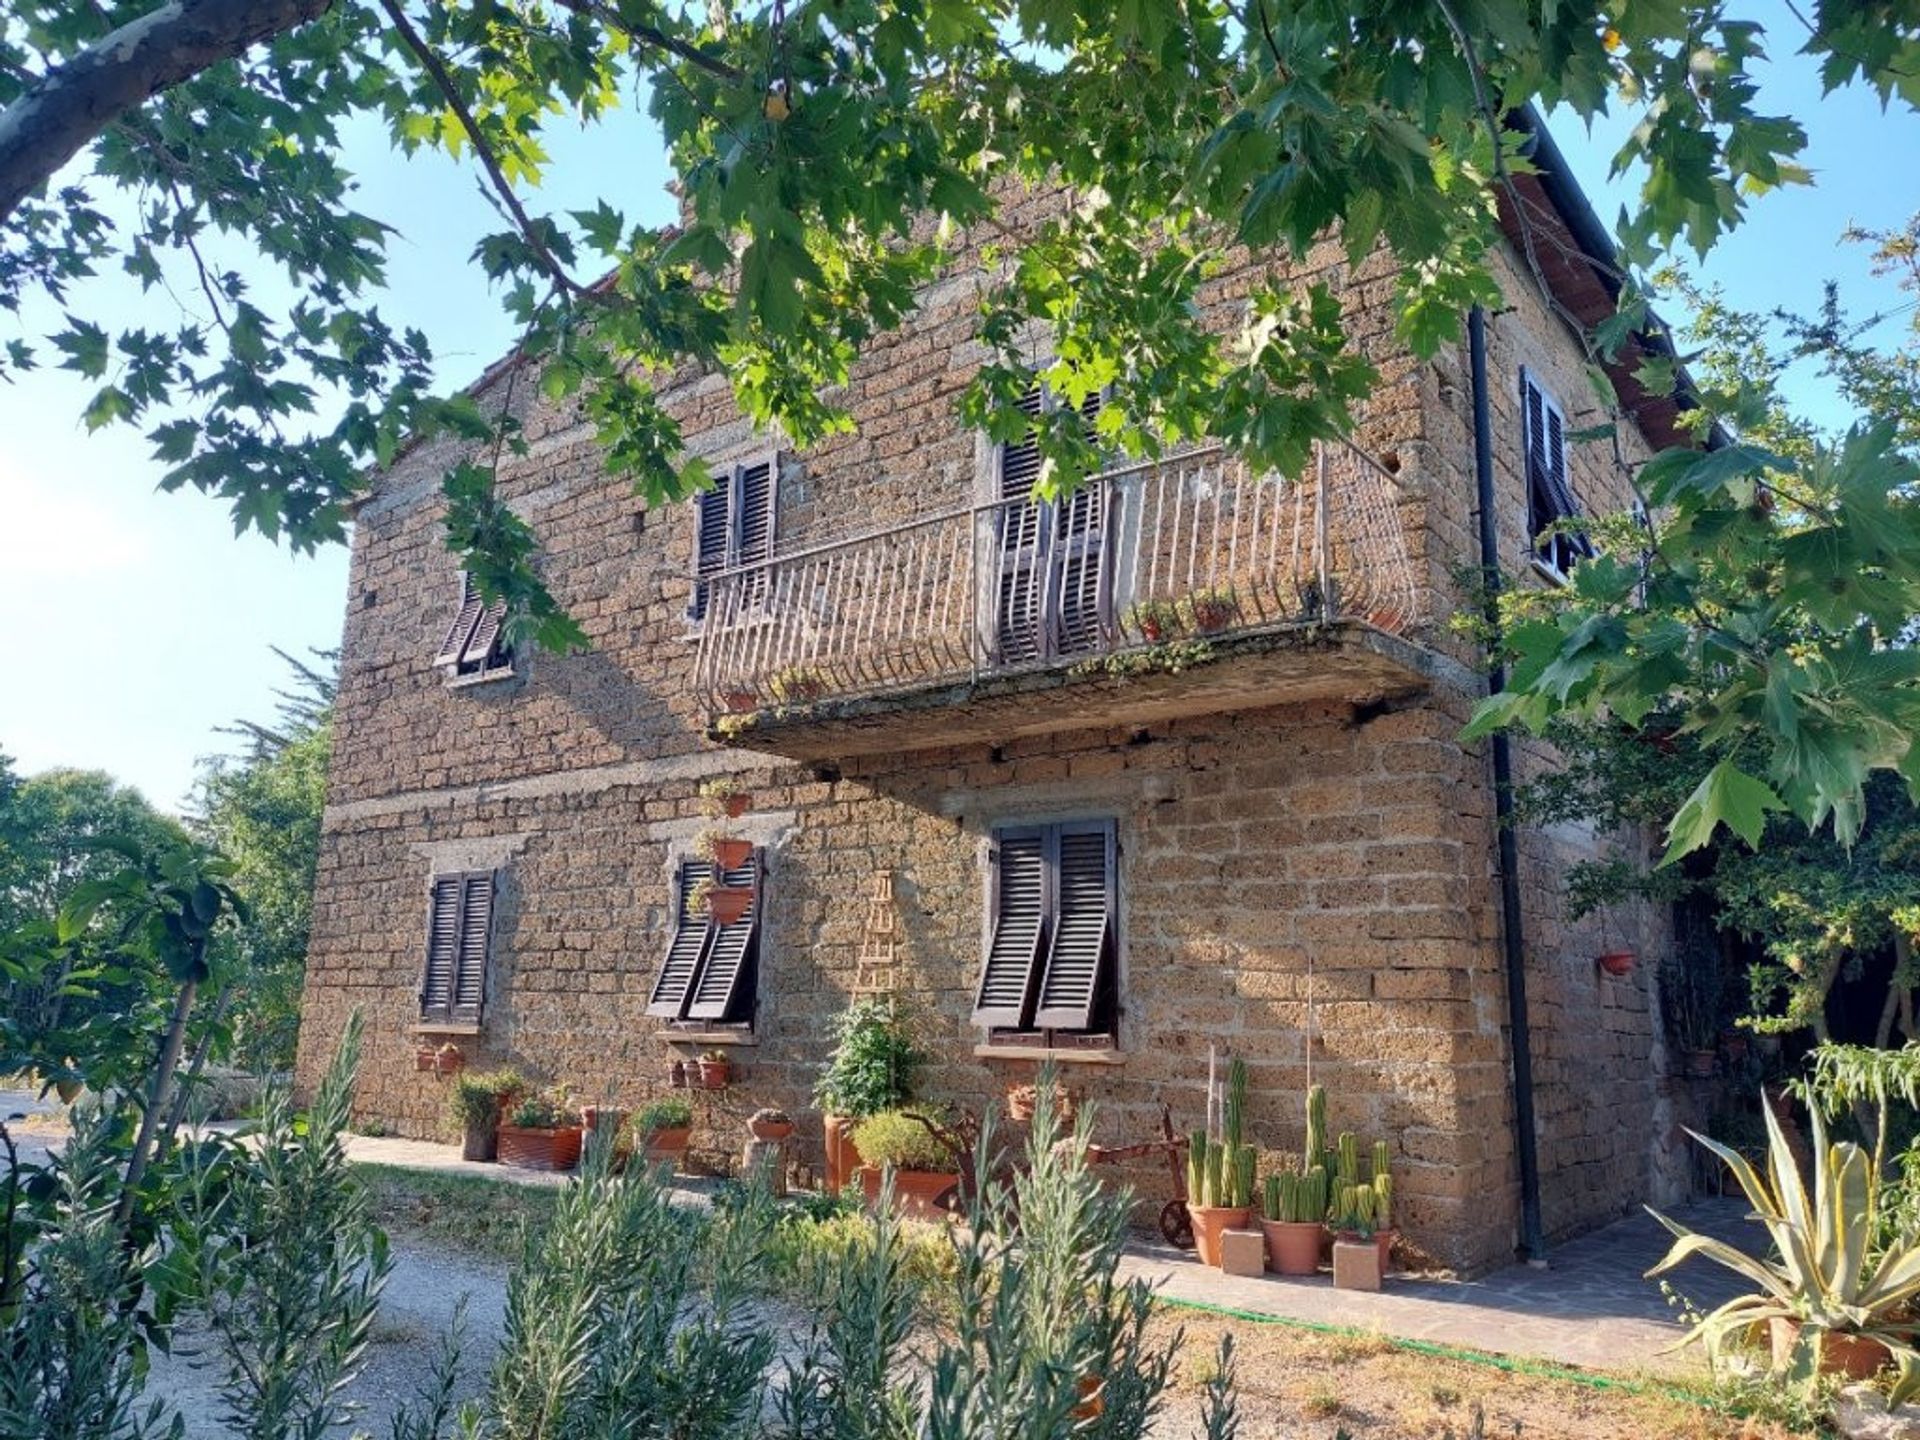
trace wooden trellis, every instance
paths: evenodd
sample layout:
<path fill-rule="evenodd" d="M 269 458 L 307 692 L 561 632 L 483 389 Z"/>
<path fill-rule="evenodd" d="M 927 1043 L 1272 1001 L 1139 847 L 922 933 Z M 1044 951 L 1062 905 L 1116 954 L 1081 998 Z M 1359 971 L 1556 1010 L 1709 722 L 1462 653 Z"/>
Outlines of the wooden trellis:
<path fill-rule="evenodd" d="M 862 995 L 895 995 L 900 987 L 900 964 L 897 920 L 894 903 L 892 870 L 884 869 L 872 873 L 866 921 L 853 991 Z"/>

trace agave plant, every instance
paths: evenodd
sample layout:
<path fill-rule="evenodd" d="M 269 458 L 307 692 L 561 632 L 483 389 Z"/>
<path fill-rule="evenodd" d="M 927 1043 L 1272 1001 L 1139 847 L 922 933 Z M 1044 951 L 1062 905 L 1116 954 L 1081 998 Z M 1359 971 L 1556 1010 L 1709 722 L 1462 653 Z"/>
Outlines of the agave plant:
<path fill-rule="evenodd" d="M 1885 1344 L 1898 1371 L 1888 1404 L 1892 1405 L 1920 1390 L 1920 1325 L 1907 1312 L 1920 1291 L 1920 1237 L 1905 1234 L 1870 1260 L 1871 1216 L 1879 1180 L 1863 1148 L 1850 1142 L 1830 1143 L 1818 1108 L 1811 1110 L 1815 1184 L 1809 1195 L 1775 1114 L 1764 1106 L 1769 1139 L 1767 1173 L 1763 1178 L 1739 1153 L 1700 1134 L 1689 1133 L 1728 1165 L 1772 1240 L 1778 1258 L 1760 1260 L 1718 1239 L 1692 1231 L 1656 1211 L 1649 1212 L 1678 1238 L 1667 1254 L 1647 1275 L 1657 1277 L 1697 1254 L 1752 1280 L 1759 1290 L 1728 1302 L 1701 1318 L 1680 1344 L 1701 1341 L 1716 1358 L 1725 1343 L 1775 1319 L 1799 1324 L 1799 1337 L 1783 1367 L 1786 1378 L 1811 1382 L 1818 1373 L 1821 1349 L 1828 1334 L 1867 1337 Z"/>

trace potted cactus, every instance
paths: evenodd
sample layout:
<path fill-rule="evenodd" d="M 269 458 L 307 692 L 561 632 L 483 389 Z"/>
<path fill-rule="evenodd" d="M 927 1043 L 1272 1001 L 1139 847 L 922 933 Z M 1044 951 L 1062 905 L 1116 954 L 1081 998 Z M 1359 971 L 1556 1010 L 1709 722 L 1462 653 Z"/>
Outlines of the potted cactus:
<path fill-rule="evenodd" d="M 1328 1202 L 1328 1173 L 1323 1165 L 1313 1165 L 1303 1173 L 1279 1173 L 1266 1176 L 1261 1225 L 1267 1240 L 1268 1268 L 1281 1275 L 1308 1276 L 1318 1273 Z"/>
<path fill-rule="evenodd" d="M 1392 1224 L 1393 1182 L 1390 1170 L 1390 1147 L 1386 1141 L 1376 1141 L 1372 1148 L 1370 1184 L 1373 1190 L 1373 1217 L 1374 1239 L 1379 1252 L 1380 1269 L 1383 1275 L 1391 1270 L 1391 1252 L 1397 1233 Z"/>
<path fill-rule="evenodd" d="M 1377 1292 L 1381 1287 L 1382 1267 L 1379 1248 L 1374 1235 L 1376 1221 L 1375 1190 L 1371 1185 L 1338 1183 L 1333 1201 L 1332 1222 L 1336 1238 L 1333 1247 L 1333 1275 L 1336 1288 Z"/>
<path fill-rule="evenodd" d="M 1220 1261 L 1220 1235 L 1224 1230 L 1245 1228 L 1250 1217 L 1255 1180 L 1256 1152 L 1244 1139 L 1244 1116 L 1248 1079 L 1245 1062 L 1237 1058 L 1230 1063 L 1220 1137 L 1212 1137 L 1202 1128 L 1191 1135 L 1187 1158 L 1188 1210 L 1197 1252 L 1203 1264 L 1217 1267 Z"/>

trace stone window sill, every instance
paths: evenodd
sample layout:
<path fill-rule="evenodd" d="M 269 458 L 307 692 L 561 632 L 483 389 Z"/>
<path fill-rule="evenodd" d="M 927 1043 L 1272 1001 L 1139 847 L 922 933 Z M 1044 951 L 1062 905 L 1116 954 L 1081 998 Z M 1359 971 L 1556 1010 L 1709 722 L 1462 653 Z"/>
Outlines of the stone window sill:
<path fill-rule="evenodd" d="M 440 1035 L 478 1037 L 482 1032 L 482 1024 L 478 1022 L 423 1021 L 410 1026 L 408 1033 L 418 1035 Z"/>
<path fill-rule="evenodd" d="M 1050 1061 L 1061 1064 L 1118 1065 L 1125 1063 L 1126 1055 L 1114 1048 L 1049 1047 L 982 1043 L 974 1045 L 972 1053 L 977 1058 L 997 1060 Z"/>
<path fill-rule="evenodd" d="M 750 1032 L 724 1030 L 720 1031 L 702 1031 L 662 1030 L 659 1037 L 669 1045 L 681 1044 L 717 1048 L 737 1047 L 744 1048 L 758 1047 L 759 1038 Z"/>
<path fill-rule="evenodd" d="M 518 671 L 510 665 L 464 675 L 455 674 L 447 676 L 445 683 L 448 690 L 465 689 L 483 685 L 503 682 L 517 678 Z"/>

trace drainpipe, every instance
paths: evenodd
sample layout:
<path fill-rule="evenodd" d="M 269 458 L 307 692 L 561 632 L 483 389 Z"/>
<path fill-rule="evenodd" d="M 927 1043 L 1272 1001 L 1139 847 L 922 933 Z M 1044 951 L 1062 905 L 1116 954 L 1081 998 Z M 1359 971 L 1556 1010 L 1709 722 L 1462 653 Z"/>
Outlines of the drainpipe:
<path fill-rule="evenodd" d="M 1521 1251 L 1528 1265 L 1545 1266 L 1546 1248 L 1542 1227 L 1522 909 L 1519 887 L 1510 737 L 1504 732 L 1495 732 L 1490 741 L 1495 810 L 1497 854 L 1513 1087 L 1515 1138 L 1521 1193 Z M 1486 317 L 1482 307 L 1475 305 L 1468 316 L 1479 542 L 1487 621 L 1492 628 L 1489 688 L 1495 693 L 1505 686 L 1505 666 L 1499 659 L 1498 600 L 1501 579 L 1495 510 L 1492 424 L 1486 360 Z"/>

